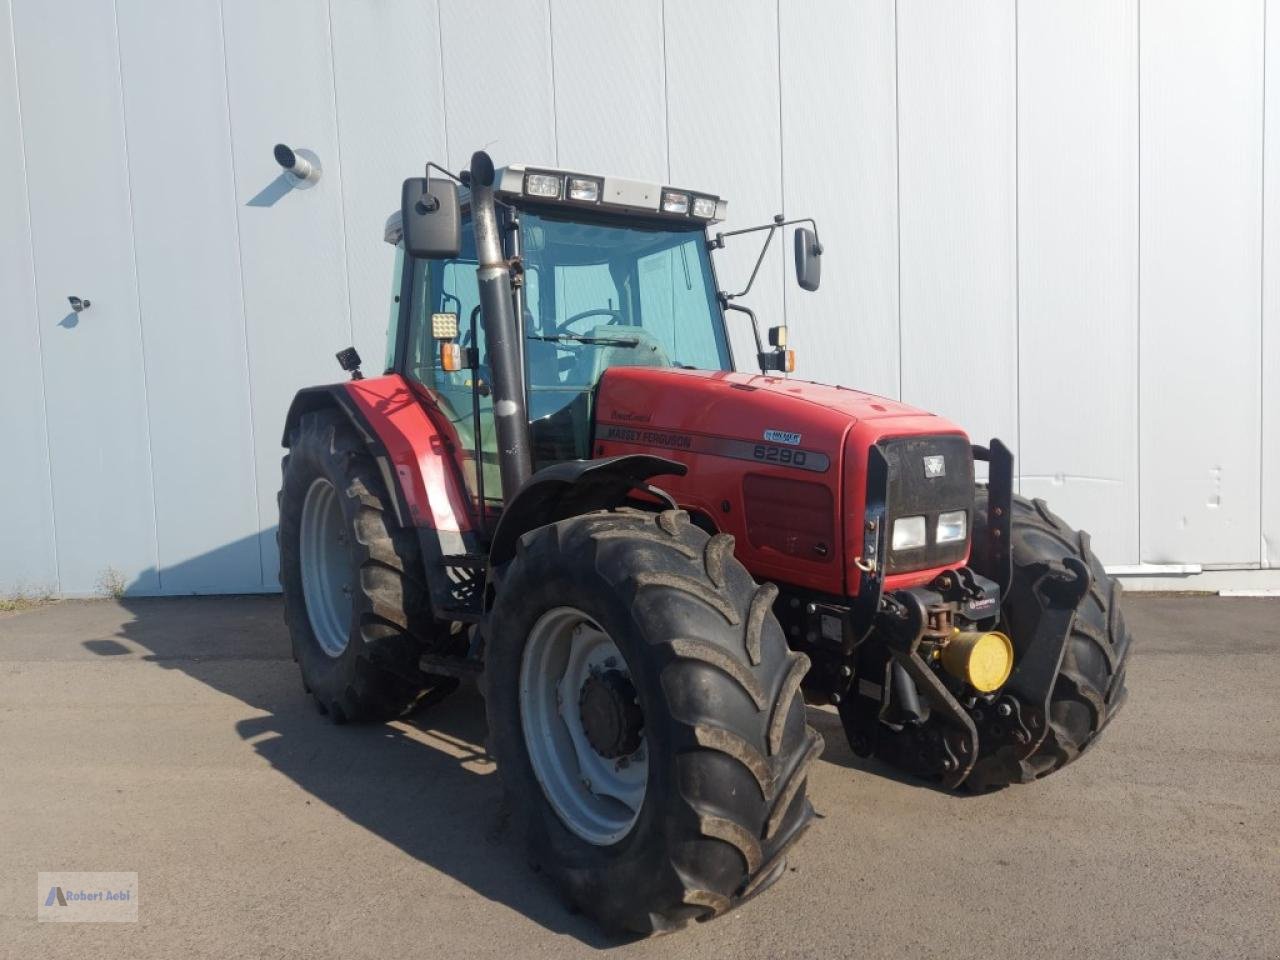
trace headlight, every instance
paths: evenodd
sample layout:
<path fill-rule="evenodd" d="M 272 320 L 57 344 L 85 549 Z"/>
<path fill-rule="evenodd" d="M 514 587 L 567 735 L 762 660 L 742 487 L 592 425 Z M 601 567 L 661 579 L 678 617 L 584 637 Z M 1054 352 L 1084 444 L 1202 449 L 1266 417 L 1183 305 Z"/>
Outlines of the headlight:
<path fill-rule="evenodd" d="M 662 210 L 667 213 L 688 214 L 690 199 L 689 194 L 673 191 L 664 191 L 662 194 Z"/>
<path fill-rule="evenodd" d="M 568 195 L 569 199 L 580 201 L 594 202 L 598 201 L 600 194 L 600 184 L 597 180 L 586 178 L 570 177 L 568 183 Z"/>
<path fill-rule="evenodd" d="M 892 533 L 892 551 L 898 551 L 918 548 L 926 546 L 926 518 L 922 515 L 900 518 L 894 521 Z"/>
<path fill-rule="evenodd" d="M 717 203 L 715 199 L 706 197 L 694 197 L 692 201 L 692 216 L 702 219 L 711 219 L 715 217 Z"/>
<path fill-rule="evenodd" d="M 559 176 L 544 174 L 531 174 L 526 175 L 525 186 L 525 193 L 531 196 L 555 199 L 559 199 L 561 195 L 561 180 Z"/>
<path fill-rule="evenodd" d="M 963 541 L 967 534 L 967 516 L 964 510 L 941 513 L 937 520 L 936 537 L 936 543 L 949 543 Z"/>

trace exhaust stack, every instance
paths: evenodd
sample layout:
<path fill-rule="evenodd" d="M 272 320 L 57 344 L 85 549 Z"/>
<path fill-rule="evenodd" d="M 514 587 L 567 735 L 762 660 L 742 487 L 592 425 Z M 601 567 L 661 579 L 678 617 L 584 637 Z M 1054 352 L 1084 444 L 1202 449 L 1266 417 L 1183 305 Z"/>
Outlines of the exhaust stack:
<path fill-rule="evenodd" d="M 509 501 L 532 473 L 531 447 L 523 377 L 521 331 L 514 312 L 509 265 L 504 260 L 493 195 L 494 165 L 487 153 L 478 150 L 471 158 L 470 173 L 471 209 L 478 262 L 477 276 L 480 302 L 488 352 L 493 372 L 493 396 L 500 469 L 504 498 Z"/>

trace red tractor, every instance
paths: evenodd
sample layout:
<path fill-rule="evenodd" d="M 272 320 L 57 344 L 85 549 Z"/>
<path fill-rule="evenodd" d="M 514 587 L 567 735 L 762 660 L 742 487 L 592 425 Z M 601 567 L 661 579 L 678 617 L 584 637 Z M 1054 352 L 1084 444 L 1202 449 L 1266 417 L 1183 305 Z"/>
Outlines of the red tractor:
<path fill-rule="evenodd" d="M 491 752 L 534 859 L 576 905 L 609 928 L 649 933 L 720 915 L 773 882 L 813 815 L 804 787 L 823 740 L 807 725 L 805 702 L 835 705 L 853 750 L 949 788 L 989 790 L 1046 776 L 1090 747 L 1123 702 L 1129 637 L 1118 607 L 1119 591 L 1079 534 L 1040 503 L 1014 495 L 1012 454 L 998 441 L 979 447 L 949 421 L 879 396 L 791 379 L 785 327 L 772 328 L 765 348 L 753 313 L 718 287 L 710 254 L 734 233 L 707 233 L 727 209 L 718 197 L 635 180 L 493 163 L 477 152 L 468 172 L 407 180 L 386 240 L 397 245 L 398 291 L 385 375 L 364 379 L 353 349 L 338 355 L 351 380 L 298 393 L 285 423 L 279 538 L 286 617 L 306 688 L 334 721 L 397 717 L 479 675 L 485 696 Z M 822 250 L 814 223 L 771 222 L 756 270 L 775 232 L 793 226 L 798 284 L 818 288 Z M 728 311 L 743 313 L 755 332 L 760 375 L 735 373 L 726 326 Z M 975 484 L 975 459 L 988 462 L 988 484 Z"/>

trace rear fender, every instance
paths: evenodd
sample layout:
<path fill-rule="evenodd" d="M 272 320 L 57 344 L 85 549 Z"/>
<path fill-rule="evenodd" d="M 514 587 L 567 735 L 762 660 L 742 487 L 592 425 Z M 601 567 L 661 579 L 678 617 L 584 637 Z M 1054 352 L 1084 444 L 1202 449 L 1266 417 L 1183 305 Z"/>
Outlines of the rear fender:
<path fill-rule="evenodd" d="M 490 551 L 490 565 L 496 567 L 514 558 L 518 538 L 532 529 L 585 513 L 616 508 L 628 502 L 633 491 L 640 490 L 674 505 L 669 496 L 648 484 L 650 478 L 661 475 L 683 476 L 688 469 L 684 464 L 655 455 L 634 454 L 596 459 L 564 462 L 540 470 L 524 483 L 504 509 L 496 527 Z"/>
<path fill-rule="evenodd" d="M 291 434 L 298 426 L 304 415 L 322 410 L 335 410 L 343 414 L 359 435 L 377 462 L 385 484 L 393 497 L 393 508 L 396 521 L 402 526 L 406 526 L 407 504 L 391 466 L 387 451 L 371 425 L 347 392 L 345 382 L 305 388 L 298 392 L 291 403 L 287 414 L 282 437 L 282 446 L 289 448 Z"/>
<path fill-rule="evenodd" d="M 458 607 L 457 593 L 445 569 L 445 557 L 474 556 L 479 552 L 465 487 L 455 459 L 456 443 L 433 419 L 428 409 L 400 375 L 391 375 L 305 389 L 296 394 L 287 417 L 283 441 L 287 447 L 289 435 L 303 414 L 328 407 L 344 413 L 378 464 L 385 484 L 392 495 L 395 518 L 399 525 L 417 530 L 433 603 L 438 612 Z"/>

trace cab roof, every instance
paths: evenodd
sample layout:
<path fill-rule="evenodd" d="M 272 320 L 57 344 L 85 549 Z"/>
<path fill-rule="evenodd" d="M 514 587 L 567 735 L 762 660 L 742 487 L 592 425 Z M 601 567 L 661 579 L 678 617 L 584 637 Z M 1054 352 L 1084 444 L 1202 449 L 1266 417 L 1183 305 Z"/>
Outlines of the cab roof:
<path fill-rule="evenodd" d="M 538 165 L 511 164 L 495 170 L 494 190 L 500 197 L 513 200 L 520 199 L 568 211 L 594 209 L 603 212 L 639 215 L 681 222 L 708 225 L 721 222 L 727 217 L 727 201 L 706 192 L 670 186 L 661 183 Z M 401 213 L 397 210 L 387 218 L 383 239 L 395 245 L 401 238 Z M 559 196 L 552 196 L 546 193 L 530 193 L 530 177 L 540 178 L 539 185 L 545 185 L 555 178 L 560 181 Z M 570 181 L 580 184 L 595 183 L 596 200 L 570 197 Z M 469 197 L 469 191 L 463 186 L 459 195 L 465 205 Z M 694 209 L 712 210 L 710 216 L 694 216 Z M 678 210 L 681 197 L 685 206 L 683 212 Z"/>

